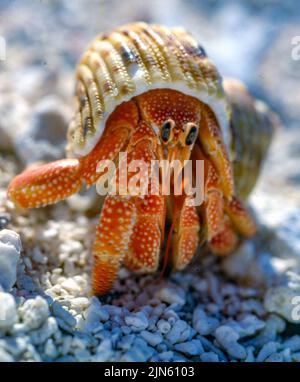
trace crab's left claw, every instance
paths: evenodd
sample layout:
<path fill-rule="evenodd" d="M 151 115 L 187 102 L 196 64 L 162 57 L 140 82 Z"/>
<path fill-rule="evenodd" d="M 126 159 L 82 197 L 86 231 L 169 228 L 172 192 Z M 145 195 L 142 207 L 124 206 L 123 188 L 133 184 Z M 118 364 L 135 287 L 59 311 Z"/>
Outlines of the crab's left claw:
<path fill-rule="evenodd" d="M 26 170 L 11 181 L 7 192 L 10 199 L 18 206 L 22 208 L 33 208 L 55 203 L 79 191 L 82 185 L 81 174 L 81 163 L 76 159 L 63 159 L 31 169 Z"/>

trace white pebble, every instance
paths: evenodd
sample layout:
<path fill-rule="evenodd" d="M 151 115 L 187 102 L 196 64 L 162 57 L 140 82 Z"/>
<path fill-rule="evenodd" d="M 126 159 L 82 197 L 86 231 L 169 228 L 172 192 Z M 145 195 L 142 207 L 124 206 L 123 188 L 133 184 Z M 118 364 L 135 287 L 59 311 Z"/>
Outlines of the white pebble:
<path fill-rule="evenodd" d="M 71 300 L 71 305 L 74 309 L 82 311 L 86 309 L 89 305 L 90 304 L 90 300 L 88 298 L 84 297 L 78 297 Z"/>
<path fill-rule="evenodd" d="M 171 361 L 174 356 L 174 353 L 171 351 L 164 351 L 166 352 L 161 352 L 159 355 L 159 356 L 161 360 L 166 362 Z"/>
<path fill-rule="evenodd" d="M 22 247 L 20 237 L 17 233 L 11 230 L 4 229 L 0 231 L 0 286 L 6 291 L 10 291 L 16 281 L 17 275 L 17 265 L 19 260 L 20 254 Z"/>
<path fill-rule="evenodd" d="M 172 344 L 178 343 L 180 342 L 184 342 L 189 338 L 190 332 L 190 327 L 185 321 L 181 320 L 177 320 L 174 324 L 171 329 L 166 335 L 166 339 Z"/>
<path fill-rule="evenodd" d="M 27 327 L 31 329 L 36 329 L 40 327 L 49 316 L 49 309 L 47 301 L 38 295 L 35 299 L 30 299 L 26 301 L 22 307 L 20 307 L 19 312 L 20 316 Z"/>
<path fill-rule="evenodd" d="M 162 334 L 166 334 L 167 333 L 171 330 L 171 326 L 169 322 L 163 319 L 162 319 L 158 321 L 157 324 L 158 329 Z"/>
<path fill-rule="evenodd" d="M 295 362 L 300 362 L 300 352 L 296 352 L 298 353 L 293 353 L 291 356 L 292 360 Z"/>
<path fill-rule="evenodd" d="M 247 356 L 245 348 L 238 343 L 239 336 L 237 332 L 230 327 L 225 325 L 221 325 L 215 332 L 215 336 L 217 340 L 217 341 L 224 349 L 230 355 L 235 358 L 239 359 L 243 359 Z"/>
<path fill-rule="evenodd" d="M 72 343 L 72 337 L 70 336 L 66 336 L 65 335 L 64 340 L 61 347 L 60 352 L 63 356 L 66 355 L 69 351 L 71 347 Z"/>
<path fill-rule="evenodd" d="M 262 362 L 268 357 L 279 349 L 280 345 L 279 343 L 275 342 L 270 342 L 266 344 L 265 344 L 260 351 L 257 356 L 256 361 L 258 362 Z"/>
<path fill-rule="evenodd" d="M 44 351 L 45 355 L 53 359 L 54 358 L 56 358 L 58 354 L 56 347 L 52 339 L 48 339 L 46 342 L 44 349 Z"/>
<path fill-rule="evenodd" d="M 33 251 L 31 255 L 33 261 L 39 264 L 46 264 L 48 260 L 47 257 L 42 254 L 39 248 L 40 247 L 34 247 Z"/>
<path fill-rule="evenodd" d="M 246 348 L 247 356 L 245 360 L 245 362 L 255 362 L 254 351 L 254 347 L 250 346 Z"/>
<path fill-rule="evenodd" d="M 90 352 L 88 350 L 84 349 L 77 349 L 74 351 L 74 355 L 77 361 L 81 362 L 85 362 L 90 360 L 91 356 Z"/>
<path fill-rule="evenodd" d="M 200 360 L 203 362 L 219 362 L 219 360 L 218 355 L 212 352 L 205 352 L 200 355 Z"/>
<path fill-rule="evenodd" d="M 58 230 L 56 228 L 52 227 L 53 228 L 46 229 L 46 230 L 42 232 L 42 238 L 46 240 L 53 239 L 58 236 Z"/>
<path fill-rule="evenodd" d="M 194 310 L 193 317 L 193 326 L 194 328 L 199 334 L 204 335 L 208 335 L 212 333 L 219 325 L 219 321 L 215 318 L 211 317 L 207 317 L 207 315 L 200 305 Z"/>
<path fill-rule="evenodd" d="M 284 348 L 288 348 L 293 352 L 300 350 L 300 337 L 299 335 L 295 335 L 291 337 L 284 342 L 283 345 Z"/>
<path fill-rule="evenodd" d="M 75 254 L 79 254 L 83 251 L 83 247 L 81 243 L 77 241 L 73 241 L 69 240 L 65 243 L 61 244 L 59 250 L 63 253 L 65 253 L 69 255 L 73 253 Z"/>
<path fill-rule="evenodd" d="M 138 313 L 133 313 L 125 318 L 125 321 L 127 325 L 131 327 L 132 330 L 137 331 L 141 331 L 147 328 L 148 326 L 148 320 L 144 313 L 142 312 L 136 312 Z"/>
<path fill-rule="evenodd" d="M 46 321 L 42 326 L 42 327 L 36 330 L 31 331 L 30 334 L 31 341 L 33 345 L 39 345 L 43 343 L 49 338 L 54 335 L 58 331 L 58 327 L 56 319 L 53 317 L 49 317 Z"/>
<path fill-rule="evenodd" d="M 143 339 L 137 338 L 134 342 L 131 349 L 129 350 L 121 357 L 121 361 L 126 362 L 148 362 L 155 352 L 153 348 L 148 346 L 146 342 Z"/>
<path fill-rule="evenodd" d="M 136 337 L 136 336 L 132 334 L 130 335 L 126 335 L 120 339 L 120 340 L 117 345 L 119 349 L 125 350 L 129 350 L 131 348 L 132 344 Z"/>
<path fill-rule="evenodd" d="M 4 330 L 5 331 L 11 328 L 13 325 L 17 320 L 17 310 L 15 301 L 12 295 L 8 294 L 9 293 L 0 292 L 0 330 Z"/>
<path fill-rule="evenodd" d="M 75 281 L 73 278 L 68 278 L 61 283 L 61 287 L 68 291 L 70 293 L 75 296 L 79 294 L 81 292 L 81 288 L 79 286 Z"/>
<path fill-rule="evenodd" d="M 0 348 L 0 362 L 14 362 L 14 360 L 12 356 L 3 349 Z"/>
<path fill-rule="evenodd" d="M 101 306 L 100 302 L 97 298 L 93 297 L 91 301 L 90 305 L 85 312 L 84 315 L 86 319 L 87 323 L 100 322 L 98 321 L 105 322 L 110 318 L 108 310 Z"/>
<path fill-rule="evenodd" d="M 156 297 L 165 302 L 169 304 L 173 304 L 184 305 L 185 303 L 185 294 L 183 290 L 181 288 L 177 287 L 165 287 L 161 289 L 156 293 Z"/>
<path fill-rule="evenodd" d="M 264 300 L 264 305 L 267 311 L 270 312 L 275 313 L 283 317 L 288 321 L 292 323 L 299 324 L 299 314 L 294 313 L 297 311 L 296 306 L 294 300 L 300 296 L 300 277 L 298 274 L 291 272 L 287 272 L 287 279 L 284 285 L 277 286 L 269 289 L 266 294 Z"/>
<path fill-rule="evenodd" d="M 249 314 L 240 319 L 238 322 L 233 320 L 233 321 L 228 322 L 227 325 L 231 327 L 239 334 L 239 338 L 241 338 L 254 335 L 255 333 L 261 330 L 265 327 L 265 322 L 259 319 L 256 316 Z"/>
<path fill-rule="evenodd" d="M 76 324 L 76 319 L 66 310 L 57 302 L 55 302 L 51 305 L 51 309 L 52 311 L 54 316 L 60 319 L 64 322 L 71 327 L 75 326 Z"/>
<path fill-rule="evenodd" d="M 185 354 L 189 356 L 194 356 L 202 354 L 204 351 L 201 341 L 199 339 L 195 339 L 188 342 L 177 344 L 175 346 L 175 350 L 176 350 Z"/>
<path fill-rule="evenodd" d="M 96 353 L 96 354 L 93 360 L 97 362 L 105 362 L 109 361 L 112 355 L 112 345 L 110 339 L 104 339 L 97 348 Z"/>
<path fill-rule="evenodd" d="M 22 248 L 22 246 L 19 234 L 11 230 L 5 229 L 4 229 L 0 231 L 0 242 L 4 244 L 6 244 L 13 247 L 19 252 L 21 252 Z"/>
<path fill-rule="evenodd" d="M 283 356 L 283 354 L 281 353 L 274 353 L 272 354 L 264 360 L 266 361 L 264 362 L 282 362 L 284 361 Z"/>
<path fill-rule="evenodd" d="M 141 335 L 142 338 L 147 341 L 148 344 L 154 347 L 161 343 L 163 340 L 162 336 L 158 333 L 154 333 L 147 331 L 143 330 L 145 331 L 142 331 L 140 335 Z"/>

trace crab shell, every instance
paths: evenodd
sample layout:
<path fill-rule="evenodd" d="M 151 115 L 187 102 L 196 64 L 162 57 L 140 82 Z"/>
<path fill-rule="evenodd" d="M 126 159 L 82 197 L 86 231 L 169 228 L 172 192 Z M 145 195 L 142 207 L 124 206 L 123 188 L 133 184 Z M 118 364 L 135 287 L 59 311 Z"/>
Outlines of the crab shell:
<path fill-rule="evenodd" d="M 229 117 L 229 109 L 222 85 L 222 80 L 216 68 L 207 56 L 201 45 L 189 34 L 182 28 L 168 28 L 158 25 L 150 25 L 143 23 L 133 23 L 117 29 L 107 35 L 103 35 L 95 39 L 84 54 L 80 61 L 77 70 L 76 94 L 77 108 L 74 119 L 70 125 L 68 133 L 68 144 L 67 151 L 70 155 L 79 157 L 87 155 L 96 145 L 103 133 L 107 119 L 118 105 L 150 90 L 164 88 L 176 90 L 196 98 L 210 107 L 216 116 L 226 144 L 230 146 Z"/>
<path fill-rule="evenodd" d="M 256 183 L 269 148 L 275 131 L 281 127 L 281 123 L 277 115 L 263 102 L 252 97 L 243 83 L 238 80 L 229 78 L 225 78 L 223 84 L 227 100 L 230 107 L 230 113 L 229 128 L 231 140 L 231 144 L 229 148 L 229 152 L 232 164 L 236 191 L 240 198 L 246 200 Z"/>

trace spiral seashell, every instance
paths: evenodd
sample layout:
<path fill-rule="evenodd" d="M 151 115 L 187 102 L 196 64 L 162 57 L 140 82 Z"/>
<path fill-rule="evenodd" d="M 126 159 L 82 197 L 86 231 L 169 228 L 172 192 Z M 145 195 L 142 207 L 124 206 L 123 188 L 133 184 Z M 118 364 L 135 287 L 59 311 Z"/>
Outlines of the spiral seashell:
<path fill-rule="evenodd" d="M 105 34 L 95 39 L 84 54 L 79 63 L 77 70 L 76 97 L 77 109 L 68 134 L 70 151 L 77 156 L 87 155 L 95 146 L 102 134 L 108 117 L 118 105 L 138 95 L 150 90 L 161 88 L 177 90 L 192 96 L 209 105 L 215 114 L 223 133 L 225 142 L 229 145 L 230 141 L 228 122 L 228 110 L 226 98 L 223 91 L 221 78 L 216 68 L 197 41 L 182 28 L 168 28 L 157 25 L 149 25 L 145 23 L 133 23 L 117 29 L 109 34 Z"/>
<path fill-rule="evenodd" d="M 230 127 L 231 142 L 230 155 L 233 168 L 236 190 L 241 198 L 246 199 L 255 185 L 261 169 L 262 165 L 271 142 L 271 139 L 276 128 L 280 126 L 280 122 L 276 114 L 272 112 L 264 102 L 256 100 L 252 97 L 243 83 L 238 80 L 225 78 L 223 82 L 225 93 L 231 110 Z"/>

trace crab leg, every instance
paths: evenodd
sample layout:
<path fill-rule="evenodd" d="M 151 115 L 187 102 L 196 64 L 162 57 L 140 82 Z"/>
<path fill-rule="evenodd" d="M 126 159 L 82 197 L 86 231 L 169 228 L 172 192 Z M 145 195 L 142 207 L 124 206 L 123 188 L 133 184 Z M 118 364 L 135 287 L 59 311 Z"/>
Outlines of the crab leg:
<path fill-rule="evenodd" d="M 229 216 L 234 227 L 240 234 L 246 237 L 252 237 L 256 232 L 256 225 L 251 215 L 244 206 L 242 202 L 235 195 L 231 201 L 225 201 L 225 210 L 228 216 Z"/>
<path fill-rule="evenodd" d="M 204 215 L 204 219 L 206 228 L 206 236 L 209 241 L 214 235 L 220 232 L 222 226 L 224 214 L 224 200 L 220 182 L 219 177 L 213 165 L 209 159 L 205 156 L 200 146 L 196 144 L 193 151 L 192 156 L 194 160 L 204 160 L 204 181 L 205 199 L 203 204 L 199 208 L 202 215 Z"/>
<path fill-rule="evenodd" d="M 236 220 L 241 228 L 237 231 L 243 234 L 243 224 L 246 224 L 245 232 L 248 225 L 247 220 L 248 213 L 241 203 L 240 205 L 241 217 L 245 220 L 238 219 L 239 217 L 233 207 L 233 203 L 225 201 L 218 173 L 211 162 L 202 151 L 200 146 L 196 145 L 193 152 L 193 159 L 204 160 L 205 162 L 204 180 L 205 186 L 205 199 L 204 203 L 200 208 L 201 214 L 204 215 L 204 220 L 206 224 L 206 234 L 209 248 L 216 254 L 221 255 L 229 254 L 237 246 L 238 238 L 233 228 L 235 228 L 226 214 L 225 208 L 226 202 L 231 212 L 231 217 Z M 234 196 L 231 201 L 236 200 Z"/>
<path fill-rule="evenodd" d="M 229 218 L 226 216 L 224 216 L 222 227 L 223 225 L 223 227 L 221 231 L 213 237 L 211 239 L 208 244 L 208 245 L 212 252 L 218 255 L 225 255 L 229 254 L 237 247 L 238 241 L 238 237 L 234 230 Z"/>
<path fill-rule="evenodd" d="M 158 268 L 160 251 L 162 242 L 165 219 L 165 198 L 161 196 L 148 195 L 142 200 L 138 200 L 136 197 L 137 216 L 130 242 L 129 249 L 125 257 L 125 266 L 133 271 L 143 273 L 150 273 L 154 271 Z"/>
<path fill-rule="evenodd" d="M 157 137 L 152 128 L 146 122 L 141 122 L 138 128 L 133 135 L 128 150 L 128 163 L 132 160 L 144 161 L 149 166 L 147 172 L 149 183 L 147 187 L 148 194 L 141 197 L 135 197 L 135 203 L 137 211 L 137 217 L 130 243 L 128 252 L 125 258 L 125 265 L 130 269 L 142 273 L 148 273 L 156 270 L 159 263 L 159 255 L 163 239 L 164 225 L 165 227 L 166 203 L 165 197 L 161 193 L 158 178 L 151 174 L 151 160 L 161 158 L 162 154 L 157 142 Z M 150 180 L 152 184 L 152 190 L 151 188 Z"/>
<path fill-rule="evenodd" d="M 232 166 L 231 165 L 221 132 L 214 115 L 211 110 L 206 107 L 202 110 L 201 128 L 199 130 L 199 137 L 200 141 L 205 153 L 212 162 L 216 168 L 219 174 L 223 174 L 220 178 L 222 189 L 224 194 L 227 199 L 231 199 L 234 193 L 234 186 Z"/>
<path fill-rule="evenodd" d="M 108 195 L 105 200 L 101 213 L 100 220 L 97 229 L 96 236 L 93 248 L 93 258 L 94 260 L 92 276 L 93 284 L 93 292 L 97 295 L 105 294 L 111 287 L 116 278 L 120 267 L 126 253 L 136 217 L 136 209 L 134 203 L 123 196 L 112 196 Z"/>
<path fill-rule="evenodd" d="M 204 220 L 206 224 L 206 234 L 209 248 L 211 249 L 213 253 L 220 255 L 226 255 L 233 251 L 237 244 L 237 236 L 233 229 L 229 220 L 225 214 L 224 207 L 224 196 L 220 184 L 219 177 L 211 162 L 207 159 L 205 162 L 205 200 L 203 206 L 200 207 L 201 213 L 204 217 Z M 195 149 L 201 152 L 199 146 Z M 200 158 L 203 158 L 202 153 L 201 154 Z"/>
<path fill-rule="evenodd" d="M 236 232 L 244 236 L 249 237 L 255 233 L 256 229 L 255 224 L 251 216 L 241 201 L 234 195 L 234 184 L 232 171 L 225 146 L 222 140 L 222 136 L 214 116 L 209 109 L 205 108 L 202 113 L 202 121 L 199 133 L 200 143 L 194 147 L 193 155 L 195 159 L 200 159 L 205 160 L 205 193 L 206 197 L 204 205 L 201 209 L 205 216 L 207 232 L 207 240 L 212 251 L 217 254 L 224 255 L 233 251 L 237 244 L 238 238 Z"/>
<path fill-rule="evenodd" d="M 210 188 L 209 181 L 208 177 L 207 184 L 207 189 L 206 200 L 204 206 L 206 219 L 207 237 L 208 245 L 212 251 L 216 254 L 220 255 L 224 255 L 228 254 L 234 250 L 237 245 L 237 236 L 235 232 L 232 227 L 232 225 L 225 213 L 224 206 L 224 198 L 221 189 L 216 189 Z M 214 167 L 208 162 L 207 161 L 209 169 Z M 216 179 L 219 177 L 215 173 Z"/>
<path fill-rule="evenodd" d="M 128 142 L 133 129 L 138 125 L 138 110 L 135 103 L 133 101 L 129 101 L 118 106 L 114 112 L 109 118 L 106 124 L 105 132 L 92 152 L 83 159 L 84 167 L 82 174 L 83 178 L 88 185 L 91 185 L 95 183 L 101 174 L 97 173 L 97 166 L 100 160 L 114 160 L 120 151 L 128 145 Z"/>

